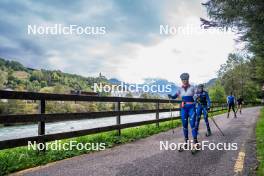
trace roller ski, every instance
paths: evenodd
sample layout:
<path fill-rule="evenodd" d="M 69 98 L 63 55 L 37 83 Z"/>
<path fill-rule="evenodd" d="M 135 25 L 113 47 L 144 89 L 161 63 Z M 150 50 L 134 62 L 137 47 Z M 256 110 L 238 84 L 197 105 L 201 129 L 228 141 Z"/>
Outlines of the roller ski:
<path fill-rule="evenodd" d="M 205 135 L 207 137 L 211 136 L 212 135 L 211 130 L 208 130 Z"/>
<path fill-rule="evenodd" d="M 183 152 L 185 150 L 189 150 L 189 144 L 188 146 L 189 142 L 187 140 L 186 142 L 180 145 L 178 149 L 178 152 Z"/>
<path fill-rule="evenodd" d="M 194 139 L 194 143 L 191 148 L 191 154 L 194 155 L 200 151 L 201 150 L 201 146 L 199 142 L 198 144 L 197 138 L 195 141 Z"/>

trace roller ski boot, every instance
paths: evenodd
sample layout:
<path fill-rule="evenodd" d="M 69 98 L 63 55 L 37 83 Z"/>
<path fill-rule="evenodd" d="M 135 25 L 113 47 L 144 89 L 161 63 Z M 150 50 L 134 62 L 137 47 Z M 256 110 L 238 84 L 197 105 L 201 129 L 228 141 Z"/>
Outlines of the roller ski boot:
<path fill-rule="evenodd" d="M 193 144 L 191 148 L 191 154 L 194 155 L 200 151 L 201 149 L 200 143 L 199 143 L 197 139 L 194 139 Z"/>
<path fill-rule="evenodd" d="M 210 128 L 205 135 L 207 137 L 211 136 L 212 134 Z"/>
<path fill-rule="evenodd" d="M 188 150 L 189 144 L 188 146 L 189 141 L 187 140 L 186 139 L 184 144 L 183 142 L 179 147 L 178 152 L 183 152 L 184 150 Z"/>

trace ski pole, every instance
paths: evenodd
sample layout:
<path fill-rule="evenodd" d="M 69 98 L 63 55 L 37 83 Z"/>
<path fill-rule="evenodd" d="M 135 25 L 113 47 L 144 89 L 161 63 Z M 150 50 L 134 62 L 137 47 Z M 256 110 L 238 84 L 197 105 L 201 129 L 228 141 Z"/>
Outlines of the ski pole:
<path fill-rule="evenodd" d="M 212 113 L 211 111 L 212 115 L 211 119 L 217 128 L 224 137 L 225 135 L 224 134 L 218 125 L 215 121 L 213 117 L 213 110 Z"/>

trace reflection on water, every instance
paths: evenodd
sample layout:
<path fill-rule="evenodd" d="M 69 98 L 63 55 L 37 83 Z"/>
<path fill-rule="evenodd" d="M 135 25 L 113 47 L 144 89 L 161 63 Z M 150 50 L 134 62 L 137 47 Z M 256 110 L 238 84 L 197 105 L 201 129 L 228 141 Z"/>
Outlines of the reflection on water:
<path fill-rule="evenodd" d="M 94 128 L 99 127 L 107 126 L 111 125 L 115 125 L 116 121 L 116 117 L 108 117 L 106 118 L 94 119 L 84 120 L 68 121 L 51 123 L 47 123 L 46 126 L 46 134 L 58 133 L 59 132 L 73 131 L 77 130 Z M 3 140 L 19 138 L 33 136 L 37 135 L 37 124 L 32 124 L 30 125 L 24 125 L 5 127 L 1 127 L 0 130 L 0 140 Z M 131 115 L 121 116 L 121 123 L 127 123 L 136 122 L 155 119 L 155 114 L 153 113 L 151 114 L 147 114 Z M 170 117 L 170 112 L 166 112 L 164 113 L 160 113 L 160 118 L 166 118 Z M 175 111 L 177 112 L 172 112 L 173 116 L 178 116 L 179 112 Z"/>

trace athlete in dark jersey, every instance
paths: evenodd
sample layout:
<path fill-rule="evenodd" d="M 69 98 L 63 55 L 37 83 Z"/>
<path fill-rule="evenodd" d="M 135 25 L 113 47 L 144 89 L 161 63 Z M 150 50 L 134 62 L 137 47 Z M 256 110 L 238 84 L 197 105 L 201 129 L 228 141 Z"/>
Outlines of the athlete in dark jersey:
<path fill-rule="evenodd" d="M 197 86 L 199 87 L 198 88 L 194 97 L 196 104 L 196 125 L 197 133 L 199 130 L 199 126 L 201 115 L 203 114 L 204 119 L 207 129 L 206 137 L 211 135 L 211 131 L 208 119 L 208 110 L 210 110 L 210 108 L 211 102 L 207 91 L 204 90 L 204 86 L 205 85 L 201 84 Z"/>
<path fill-rule="evenodd" d="M 237 113 L 239 109 L 240 115 L 242 112 L 242 104 L 244 103 L 244 99 L 241 97 L 237 99 L 237 104 L 238 106 Z"/>

